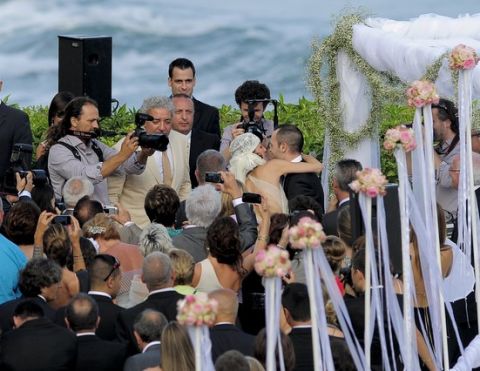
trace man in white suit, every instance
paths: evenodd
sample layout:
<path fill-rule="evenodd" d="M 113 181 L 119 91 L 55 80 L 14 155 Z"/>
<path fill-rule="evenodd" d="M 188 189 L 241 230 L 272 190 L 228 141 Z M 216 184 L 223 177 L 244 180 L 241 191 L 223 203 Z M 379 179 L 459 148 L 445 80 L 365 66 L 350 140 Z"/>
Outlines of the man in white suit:
<path fill-rule="evenodd" d="M 150 223 L 144 209 L 144 201 L 146 193 L 156 184 L 167 184 L 175 190 L 181 200 L 186 199 L 191 190 L 187 150 L 187 144 L 185 136 L 173 130 L 171 121 L 175 110 L 174 105 L 168 97 L 152 97 L 145 99 L 139 111 L 153 116 L 153 121 L 146 121 L 144 127 L 147 134 L 163 134 L 168 136 L 169 142 L 166 152 L 157 151 L 148 158 L 145 170 L 141 175 L 126 175 L 112 176 L 108 178 L 109 199 L 114 203 L 120 202 L 130 213 L 133 221 L 142 228 Z M 120 140 L 115 147 L 121 146 Z"/>

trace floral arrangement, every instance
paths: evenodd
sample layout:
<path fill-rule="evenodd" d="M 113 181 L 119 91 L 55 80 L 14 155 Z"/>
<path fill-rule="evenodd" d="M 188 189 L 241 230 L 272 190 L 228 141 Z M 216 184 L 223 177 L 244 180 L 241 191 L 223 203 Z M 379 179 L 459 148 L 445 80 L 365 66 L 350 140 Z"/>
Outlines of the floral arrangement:
<path fill-rule="evenodd" d="M 304 217 L 299 220 L 297 225 L 289 229 L 289 239 L 292 247 L 296 249 L 315 248 L 319 248 L 326 239 L 326 235 L 323 230 L 322 224 L 308 217 Z"/>
<path fill-rule="evenodd" d="M 416 142 L 414 134 L 414 130 L 403 125 L 398 126 L 390 129 L 386 132 L 384 141 L 383 145 L 385 149 L 390 151 L 394 150 L 397 146 L 401 146 L 406 152 L 410 152 L 416 148 Z"/>
<path fill-rule="evenodd" d="M 283 277 L 289 272 L 291 268 L 291 264 L 288 253 L 285 249 L 281 249 L 274 245 L 270 245 L 266 250 L 261 250 L 256 254 L 254 267 L 257 273 L 265 277 Z"/>
<path fill-rule="evenodd" d="M 177 306 L 177 320 L 181 325 L 198 326 L 204 326 L 202 325 L 212 326 L 215 320 L 218 306 L 218 302 L 213 299 L 209 299 L 207 293 L 199 293 L 195 295 L 188 295 L 182 300 L 178 301 Z"/>
<path fill-rule="evenodd" d="M 459 44 L 453 49 L 449 55 L 449 67 L 453 70 L 466 70 L 475 68 L 476 64 L 478 63 L 479 59 L 475 50 L 471 47 L 467 46 L 463 44 Z"/>
<path fill-rule="evenodd" d="M 408 106 L 419 108 L 431 104 L 437 104 L 439 101 L 439 97 L 436 91 L 435 86 L 433 83 L 427 80 L 416 80 L 407 88 L 406 93 L 408 101 Z"/>
<path fill-rule="evenodd" d="M 386 183 L 387 185 L 387 180 L 380 170 L 375 168 L 365 168 L 365 169 L 356 173 L 357 179 L 350 184 L 350 188 L 354 191 L 358 193 L 359 192 L 365 193 L 365 195 L 372 198 L 386 193 L 385 188 Z"/>

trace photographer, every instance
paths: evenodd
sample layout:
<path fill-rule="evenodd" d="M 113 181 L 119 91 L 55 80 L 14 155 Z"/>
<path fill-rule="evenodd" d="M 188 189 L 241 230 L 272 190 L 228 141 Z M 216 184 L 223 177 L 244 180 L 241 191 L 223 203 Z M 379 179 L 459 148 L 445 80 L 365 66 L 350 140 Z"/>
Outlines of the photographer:
<path fill-rule="evenodd" d="M 9 166 L 9 162 L 14 143 L 22 143 L 32 145 L 32 135 L 28 115 L 21 111 L 5 104 L 4 102 L 0 101 L 0 126 L 2 129 L 2 134 L 0 137 L 0 179 L 4 176 L 6 170 Z M 3 83 L 0 78 L 0 91 L 1 91 Z M 29 164 L 31 160 L 31 153 L 27 160 Z"/>
<path fill-rule="evenodd" d="M 187 141 L 186 136 L 172 129 L 172 120 L 175 108 L 170 98 L 159 96 L 155 96 L 145 99 L 139 111 L 146 119 L 143 126 L 145 135 L 160 135 L 168 137 L 168 144 L 165 151 L 157 150 L 153 156 L 149 158 L 146 166 L 147 170 L 140 175 L 134 175 L 116 174 L 108 179 L 108 190 L 111 204 L 121 204 L 130 212 L 133 222 L 142 228 L 150 223 L 144 208 L 145 196 L 152 187 L 158 184 L 163 184 L 173 188 L 181 200 L 186 199 L 191 190 L 187 149 Z M 116 144 L 114 148 L 119 148 L 125 144 L 121 141 Z"/>
<path fill-rule="evenodd" d="M 56 144 L 51 147 L 48 160 L 48 166 L 51 182 L 57 199 L 61 199 L 63 186 L 67 180 L 75 176 L 83 176 L 89 179 L 94 185 L 95 190 L 93 197 L 105 204 L 109 204 L 106 178 L 114 173 L 140 174 L 144 171 L 147 158 L 154 152 L 149 149 L 143 149 L 137 153 L 138 143 L 138 138 L 131 133 L 127 135 L 119 151 L 113 149 L 95 139 L 99 130 L 99 115 L 96 101 L 87 97 L 76 97 L 65 107 L 65 116 L 60 124 L 59 131 L 54 139 Z"/>
<path fill-rule="evenodd" d="M 231 141 L 236 137 L 245 133 L 245 127 L 251 124 L 255 124 L 259 130 L 255 130 L 254 134 L 262 134 L 263 139 L 271 137 L 274 130 L 274 126 L 273 122 L 264 118 L 263 115 L 268 102 L 257 102 L 252 104 L 251 109 L 253 109 L 253 121 L 249 115 L 249 100 L 257 100 L 270 99 L 270 90 L 266 85 L 256 80 L 248 80 L 238 87 L 235 93 L 235 100 L 241 111 L 241 118 L 242 122 L 237 123 L 227 126 L 224 130 L 220 146 L 220 150 L 226 161 L 230 161 L 231 155 L 229 148 Z M 264 143 L 264 144 L 267 149 L 267 143 Z"/>

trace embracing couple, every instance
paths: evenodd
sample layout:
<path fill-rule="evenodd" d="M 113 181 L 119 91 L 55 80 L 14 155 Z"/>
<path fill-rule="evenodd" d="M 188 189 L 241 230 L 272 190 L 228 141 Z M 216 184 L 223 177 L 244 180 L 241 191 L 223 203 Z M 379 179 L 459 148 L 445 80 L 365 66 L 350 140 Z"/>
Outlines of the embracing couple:
<path fill-rule="evenodd" d="M 274 213 L 283 213 L 288 214 L 288 200 L 300 195 L 312 197 L 323 207 L 323 192 L 318 175 L 323 169 L 323 164 L 312 156 L 301 153 L 304 140 L 301 132 L 295 125 L 282 125 L 273 132 L 270 142 L 266 148 L 260 138 L 253 134 L 247 133 L 238 136 L 230 143 L 230 170 L 238 181 L 242 182 L 246 191 L 260 194 L 268 199 L 268 204 L 270 215 Z"/>

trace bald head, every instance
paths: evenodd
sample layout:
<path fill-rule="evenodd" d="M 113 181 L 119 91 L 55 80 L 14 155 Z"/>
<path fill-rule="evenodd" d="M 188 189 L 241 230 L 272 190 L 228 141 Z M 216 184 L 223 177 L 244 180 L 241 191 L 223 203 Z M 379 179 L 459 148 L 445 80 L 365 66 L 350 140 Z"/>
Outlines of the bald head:
<path fill-rule="evenodd" d="M 146 256 L 143 263 L 143 267 L 142 280 L 150 291 L 171 287 L 173 286 L 174 278 L 174 274 L 172 268 L 171 261 L 168 255 L 158 251 L 155 251 Z"/>
<path fill-rule="evenodd" d="M 94 299 L 84 293 L 79 293 L 72 298 L 65 311 L 66 320 L 68 325 L 72 331 L 77 332 L 94 331 L 98 324 L 98 306 Z"/>
<path fill-rule="evenodd" d="M 216 323 L 223 322 L 228 322 L 235 323 L 237 315 L 238 309 L 238 303 L 237 294 L 233 290 L 225 289 L 220 289 L 213 291 L 208 294 L 209 298 L 214 299 L 218 302 L 218 310 L 216 319 Z"/>

